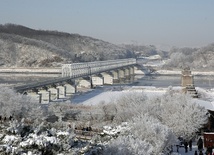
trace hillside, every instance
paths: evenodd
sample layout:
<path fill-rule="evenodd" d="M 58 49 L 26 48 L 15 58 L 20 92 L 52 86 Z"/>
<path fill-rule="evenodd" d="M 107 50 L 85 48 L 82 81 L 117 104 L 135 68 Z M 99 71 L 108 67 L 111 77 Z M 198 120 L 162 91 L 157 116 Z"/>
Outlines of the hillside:
<path fill-rule="evenodd" d="M 208 71 L 213 71 L 214 63 L 214 43 L 213 43 L 206 46 L 199 48 L 172 48 L 169 52 L 169 58 L 166 62 L 164 66 L 165 69 L 172 69 L 176 68 L 177 69 L 181 69 L 186 67 L 190 67 L 192 71 L 193 70 Z"/>
<path fill-rule="evenodd" d="M 7 24 L 5 25 L 0 25 L 0 66 L 5 67 L 42 67 L 61 66 L 62 63 L 80 62 L 93 61 L 98 61 L 103 60 L 125 58 L 134 57 L 134 53 L 124 47 L 120 47 L 110 43 L 100 40 L 89 37 L 76 34 L 71 34 L 62 32 L 52 31 L 36 30 L 28 28 L 23 26 L 11 24 Z"/>

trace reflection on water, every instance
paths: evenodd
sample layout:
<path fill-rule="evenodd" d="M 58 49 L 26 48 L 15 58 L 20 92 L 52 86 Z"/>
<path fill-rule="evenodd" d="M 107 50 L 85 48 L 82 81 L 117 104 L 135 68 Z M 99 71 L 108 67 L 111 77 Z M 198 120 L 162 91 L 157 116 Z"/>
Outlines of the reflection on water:
<path fill-rule="evenodd" d="M 211 88 L 209 89 L 214 88 L 214 76 L 208 75 L 210 76 L 195 76 L 194 79 L 195 86 L 198 87 Z"/>

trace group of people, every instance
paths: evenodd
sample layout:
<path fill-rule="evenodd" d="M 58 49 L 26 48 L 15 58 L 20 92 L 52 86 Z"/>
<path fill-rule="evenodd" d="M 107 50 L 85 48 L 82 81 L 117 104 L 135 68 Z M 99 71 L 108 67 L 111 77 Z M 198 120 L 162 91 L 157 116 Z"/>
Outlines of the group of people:
<path fill-rule="evenodd" d="M 187 154 L 188 150 L 188 146 L 189 146 L 189 150 L 192 151 L 192 140 L 186 141 L 185 139 L 184 144 L 185 151 Z"/>
<path fill-rule="evenodd" d="M 186 141 L 188 140 L 185 140 L 181 137 L 177 138 L 179 139 L 181 143 L 180 143 L 176 145 L 177 147 L 177 152 L 179 152 L 179 148 L 181 144 L 182 146 L 182 142 L 183 143 L 185 150 L 186 154 L 188 151 L 188 147 L 189 145 L 189 150 L 192 151 L 192 140 Z"/>
<path fill-rule="evenodd" d="M 10 122 L 13 118 L 11 115 L 9 118 L 5 117 L 2 117 L 0 114 L 0 122 L 9 120 Z"/>
<path fill-rule="evenodd" d="M 195 150 L 195 151 L 194 155 L 208 155 L 214 155 L 214 152 L 212 151 L 212 147 L 207 147 L 207 149 L 205 153 L 205 154 L 203 152 L 203 141 L 201 137 L 200 137 L 198 141 L 197 142 L 198 150 Z"/>
<path fill-rule="evenodd" d="M 203 152 L 204 148 L 202 147 L 204 146 L 202 138 L 200 137 L 197 142 L 198 149 L 196 150 L 195 151 L 193 155 L 210 155 L 214 155 L 214 154 L 213 150 L 211 146 L 209 147 L 207 147 L 205 154 Z M 192 151 L 192 140 L 188 140 L 190 141 L 181 139 L 179 139 L 183 141 L 185 152 L 186 153 L 188 152 L 188 148 L 189 146 L 189 151 Z M 177 152 L 179 152 L 179 145 L 177 145 Z"/>

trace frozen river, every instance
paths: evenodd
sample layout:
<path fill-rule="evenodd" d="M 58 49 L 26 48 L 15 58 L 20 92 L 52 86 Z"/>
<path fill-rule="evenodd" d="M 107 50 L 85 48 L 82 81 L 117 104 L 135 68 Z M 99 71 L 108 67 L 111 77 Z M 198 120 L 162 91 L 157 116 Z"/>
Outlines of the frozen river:
<path fill-rule="evenodd" d="M 171 86 L 181 86 L 181 76 L 177 75 L 155 75 L 147 76 L 139 75 L 135 77 L 135 82 L 132 84 L 130 85 L 137 86 L 146 86 L 163 87 L 163 88 Z M 59 74 L 0 74 L 0 84 L 10 84 L 14 85 L 21 84 L 29 83 L 33 82 L 47 80 L 62 76 Z M 214 88 L 214 76 L 210 75 L 202 75 L 204 76 L 196 75 L 198 76 L 194 76 L 194 83 L 196 87 L 208 88 L 209 89 Z"/>
<path fill-rule="evenodd" d="M 164 75 L 160 76 L 145 76 L 138 80 L 137 86 L 151 86 L 160 87 L 177 86 L 181 86 L 181 76 L 175 75 L 169 75 L 167 76 Z M 196 87 L 208 88 L 209 89 L 214 88 L 214 76 L 210 75 L 204 75 L 202 76 L 194 76 L 194 83 Z"/>

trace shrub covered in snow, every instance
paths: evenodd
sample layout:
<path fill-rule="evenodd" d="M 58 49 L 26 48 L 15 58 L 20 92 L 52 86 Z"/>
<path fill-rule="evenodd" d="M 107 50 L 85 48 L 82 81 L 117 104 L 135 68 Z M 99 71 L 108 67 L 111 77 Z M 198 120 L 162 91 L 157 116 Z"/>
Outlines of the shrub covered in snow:
<path fill-rule="evenodd" d="M 127 127 L 123 129 L 119 126 L 116 129 L 112 128 L 107 128 L 112 130 L 109 131 L 104 133 L 111 135 L 117 131 L 117 136 L 114 136 L 111 140 L 106 146 L 104 150 L 104 154 L 110 155 L 117 154 L 124 154 L 132 155 L 151 154 L 160 155 L 165 153 L 169 153 L 170 150 L 165 149 L 168 148 L 174 143 L 175 143 L 177 138 L 169 128 L 161 123 L 159 120 L 155 119 L 150 116 L 146 115 L 142 115 L 135 117 L 131 120 L 128 122 L 128 126 Z"/>
<path fill-rule="evenodd" d="M 0 86 L 0 91 L 0 114 L 2 117 L 2 118 L 6 117 L 8 119 L 11 115 L 15 120 L 19 120 L 23 118 L 28 119 L 28 121 L 33 121 L 44 118 L 41 116 L 43 115 L 41 105 L 29 97 L 28 97 L 24 95 L 18 94 L 13 90 L 9 88 Z"/>

